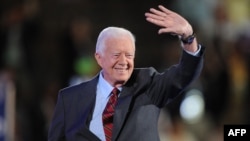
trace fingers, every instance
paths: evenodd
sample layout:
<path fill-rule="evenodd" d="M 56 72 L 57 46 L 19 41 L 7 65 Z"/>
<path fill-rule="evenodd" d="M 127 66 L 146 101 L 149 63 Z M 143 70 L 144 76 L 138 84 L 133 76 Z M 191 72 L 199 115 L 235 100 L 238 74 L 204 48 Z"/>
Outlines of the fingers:
<path fill-rule="evenodd" d="M 160 26 L 161 27 L 165 27 L 165 25 L 164 21 L 152 18 L 149 17 L 145 19 L 147 20 L 147 21 L 156 25 Z"/>
<path fill-rule="evenodd" d="M 193 30 L 191 28 L 186 26 L 188 23 L 185 19 L 176 13 L 170 10 L 161 5 L 158 6 L 159 9 L 151 8 L 150 8 L 149 12 L 145 12 L 146 20 L 149 22 L 161 27 L 161 28 L 158 32 L 159 34 L 164 33 L 170 33 L 178 35 L 188 34 L 188 33 Z"/>
<path fill-rule="evenodd" d="M 173 13 L 173 12 L 165 8 L 164 6 L 160 5 L 158 6 L 160 10 L 158 10 L 154 8 L 150 8 L 150 10 L 149 10 L 150 12 L 146 12 L 145 15 L 147 18 L 151 18 L 155 20 L 161 20 L 159 21 L 170 20 L 168 19 L 170 16 L 169 14 Z"/>
<path fill-rule="evenodd" d="M 152 8 L 150 8 L 150 12 L 154 13 L 154 14 L 162 17 L 166 17 L 166 13 L 163 12 L 159 10 Z"/>
<path fill-rule="evenodd" d="M 160 10 L 162 10 L 165 14 L 169 14 L 174 13 L 174 12 L 168 9 L 161 5 L 158 6 Z"/>
<path fill-rule="evenodd" d="M 154 8 L 150 8 L 150 10 L 148 10 L 156 15 L 160 16 L 165 17 L 169 14 L 174 13 L 174 12 L 168 9 L 161 5 L 158 6 L 159 10 L 158 10 Z"/>
<path fill-rule="evenodd" d="M 159 16 L 151 13 L 145 13 L 145 15 L 147 18 L 151 18 L 151 19 L 163 21 L 164 19 L 164 17 L 163 16 Z"/>
<path fill-rule="evenodd" d="M 170 16 L 166 14 L 170 13 L 166 8 L 160 5 L 159 8 L 161 10 L 158 10 L 154 8 L 150 8 L 150 12 L 146 12 L 145 14 L 146 18 L 147 21 L 152 23 L 158 26 L 162 27 L 158 32 L 159 34 L 163 33 L 170 32 L 170 29 L 168 28 L 169 24 L 169 21 L 171 21 L 168 16 Z"/>

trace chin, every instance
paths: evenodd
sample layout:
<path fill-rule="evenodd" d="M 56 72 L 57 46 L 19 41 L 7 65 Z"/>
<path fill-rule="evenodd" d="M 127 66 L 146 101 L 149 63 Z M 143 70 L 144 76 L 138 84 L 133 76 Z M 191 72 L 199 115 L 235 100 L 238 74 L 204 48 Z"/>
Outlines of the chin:
<path fill-rule="evenodd" d="M 117 79 L 117 82 L 120 84 L 125 84 L 128 80 L 127 76 L 126 78 L 122 77 L 119 77 L 119 79 Z"/>

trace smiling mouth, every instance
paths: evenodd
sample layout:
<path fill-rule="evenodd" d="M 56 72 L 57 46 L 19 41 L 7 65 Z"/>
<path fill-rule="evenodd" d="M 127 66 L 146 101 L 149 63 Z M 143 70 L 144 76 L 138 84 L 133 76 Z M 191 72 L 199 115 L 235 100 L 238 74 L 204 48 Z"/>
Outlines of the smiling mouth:
<path fill-rule="evenodd" d="M 128 70 L 128 68 L 115 68 L 115 70 L 117 70 L 119 72 L 123 72 Z"/>

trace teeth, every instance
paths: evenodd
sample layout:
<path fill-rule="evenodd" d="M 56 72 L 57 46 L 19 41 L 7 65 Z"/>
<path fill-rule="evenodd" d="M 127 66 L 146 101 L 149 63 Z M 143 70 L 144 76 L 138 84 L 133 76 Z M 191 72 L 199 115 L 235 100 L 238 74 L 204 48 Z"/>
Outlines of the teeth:
<path fill-rule="evenodd" d="M 125 68 L 116 68 L 117 71 L 122 72 L 128 70 Z"/>

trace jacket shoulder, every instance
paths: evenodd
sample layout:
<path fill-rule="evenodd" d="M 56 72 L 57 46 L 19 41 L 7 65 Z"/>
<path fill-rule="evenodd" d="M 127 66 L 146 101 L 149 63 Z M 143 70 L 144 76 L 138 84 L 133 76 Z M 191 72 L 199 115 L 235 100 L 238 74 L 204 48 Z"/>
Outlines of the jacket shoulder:
<path fill-rule="evenodd" d="M 141 84 L 146 84 L 150 82 L 152 80 L 153 76 L 154 76 L 158 73 L 155 68 L 151 67 L 147 67 L 149 68 L 135 68 L 128 82 L 128 84 L 134 83 Z"/>
<path fill-rule="evenodd" d="M 66 87 L 59 90 L 59 93 L 65 95 L 70 94 L 70 95 L 78 93 L 87 92 L 85 91 L 95 90 L 96 88 L 98 78 L 97 76 L 92 79 L 87 81 L 82 82 L 78 84 Z"/>

